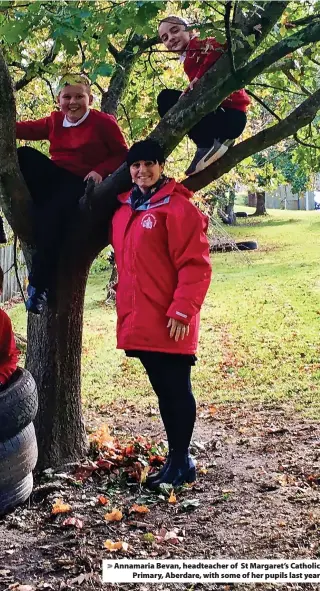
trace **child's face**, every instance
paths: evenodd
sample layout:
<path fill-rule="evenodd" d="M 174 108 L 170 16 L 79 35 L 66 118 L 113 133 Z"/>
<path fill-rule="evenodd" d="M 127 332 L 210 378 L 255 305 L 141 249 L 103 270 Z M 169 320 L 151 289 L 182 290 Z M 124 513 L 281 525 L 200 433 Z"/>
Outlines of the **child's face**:
<path fill-rule="evenodd" d="M 77 84 L 73 85 L 67 85 L 61 90 L 58 96 L 58 103 L 62 112 L 70 122 L 75 122 L 82 118 L 87 111 L 93 100 L 93 96 L 87 92 L 90 89 L 83 84 Z"/>
<path fill-rule="evenodd" d="M 161 40 L 168 50 L 174 52 L 183 53 L 187 46 L 190 40 L 190 32 L 187 31 L 185 25 L 177 23 L 168 22 L 164 22 L 160 24 L 159 31 L 159 36 Z"/>

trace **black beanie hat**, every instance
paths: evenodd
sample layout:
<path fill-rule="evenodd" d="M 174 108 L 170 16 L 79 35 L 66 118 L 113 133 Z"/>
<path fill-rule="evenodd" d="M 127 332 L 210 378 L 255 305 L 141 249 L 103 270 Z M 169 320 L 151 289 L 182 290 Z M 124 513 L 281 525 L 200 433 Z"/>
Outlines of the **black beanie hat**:
<path fill-rule="evenodd" d="M 126 161 L 129 167 L 135 162 L 142 160 L 149 160 L 163 164 L 165 160 L 163 148 L 155 141 L 151 139 L 147 139 L 134 143 L 129 150 L 127 156 Z"/>

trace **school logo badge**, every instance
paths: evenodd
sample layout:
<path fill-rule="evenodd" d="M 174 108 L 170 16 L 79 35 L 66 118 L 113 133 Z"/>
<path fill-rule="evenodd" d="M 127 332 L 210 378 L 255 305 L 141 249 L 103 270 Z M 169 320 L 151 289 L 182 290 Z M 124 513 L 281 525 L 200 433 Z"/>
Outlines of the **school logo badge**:
<path fill-rule="evenodd" d="M 141 221 L 141 226 L 149 230 L 155 227 L 157 222 L 155 217 L 153 214 L 147 213 L 149 214 L 144 215 Z"/>

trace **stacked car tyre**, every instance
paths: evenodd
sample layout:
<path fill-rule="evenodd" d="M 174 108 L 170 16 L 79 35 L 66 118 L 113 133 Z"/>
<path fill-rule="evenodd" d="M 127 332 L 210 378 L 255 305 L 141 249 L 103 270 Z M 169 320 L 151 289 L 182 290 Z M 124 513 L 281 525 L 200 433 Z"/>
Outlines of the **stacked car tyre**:
<path fill-rule="evenodd" d="M 38 408 L 38 399 L 36 385 L 29 371 L 19 368 L 10 381 L 7 388 L 0 392 L 0 515 L 5 514 L 8 510 L 25 501 L 31 495 L 33 484 L 32 471 L 35 467 L 38 455 L 37 444 L 33 422 Z"/>

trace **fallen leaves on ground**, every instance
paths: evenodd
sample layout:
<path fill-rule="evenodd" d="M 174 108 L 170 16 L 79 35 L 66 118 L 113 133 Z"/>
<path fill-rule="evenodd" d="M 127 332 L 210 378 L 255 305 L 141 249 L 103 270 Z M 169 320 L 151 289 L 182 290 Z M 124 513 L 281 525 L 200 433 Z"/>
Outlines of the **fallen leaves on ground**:
<path fill-rule="evenodd" d="M 98 503 L 101 505 L 105 505 L 109 503 L 109 499 L 102 495 L 101 494 L 98 498 Z"/>
<path fill-rule="evenodd" d="M 123 541 L 113 542 L 110 540 L 106 540 L 104 543 L 104 547 L 111 552 L 121 550 L 125 552 L 128 550 L 128 543 Z"/>
<path fill-rule="evenodd" d="M 123 514 L 120 510 L 116 509 L 113 509 L 111 512 L 107 513 L 106 513 L 104 517 L 106 521 L 111 521 L 109 522 L 116 521 L 121 521 L 122 517 L 123 519 Z"/>
<path fill-rule="evenodd" d="M 170 496 L 168 500 L 168 503 L 174 504 L 178 501 L 177 500 L 176 496 L 173 489 L 170 494 Z"/>
<path fill-rule="evenodd" d="M 150 509 L 147 507 L 143 505 L 133 504 L 131 508 L 129 509 L 129 513 L 146 513 L 150 512 Z"/>
<path fill-rule="evenodd" d="M 174 528 L 173 530 L 168 531 L 166 528 L 162 527 L 159 532 L 156 536 L 156 541 L 160 543 L 167 542 L 171 544 L 176 545 L 183 541 L 183 536 L 178 536 L 178 532 L 179 532 L 178 528 Z"/>
<path fill-rule="evenodd" d="M 53 515 L 57 514 L 66 513 L 72 511 L 71 505 L 67 503 L 64 503 L 62 499 L 60 498 L 57 498 L 52 506 L 52 509 L 51 514 Z"/>
<path fill-rule="evenodd" d="M 66 518 L 62 523 L 62 526 L 73 526 L 77 528 L 78 529 L 82 529 L 83 527 L 83 522 L 81 519 L 74 517 L 68 517 L 70 518 Z"/>

